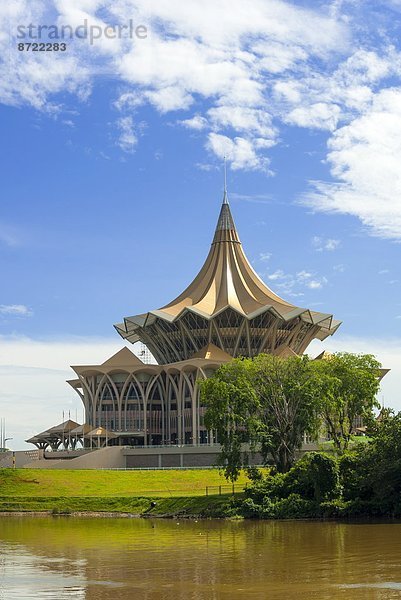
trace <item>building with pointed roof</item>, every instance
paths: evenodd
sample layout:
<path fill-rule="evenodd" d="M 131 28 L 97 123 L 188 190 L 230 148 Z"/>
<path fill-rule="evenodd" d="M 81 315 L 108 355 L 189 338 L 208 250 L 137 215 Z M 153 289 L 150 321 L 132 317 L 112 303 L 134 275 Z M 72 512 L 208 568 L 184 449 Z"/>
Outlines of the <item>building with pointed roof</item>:
<path fill-rule="evenodd" d="M 187 360 L 209 344 L 215 345 L 232 357 L 243 356 L 252 357 L 262 353 L 270 353 L 282 356 L 302 354 L 314 338 L 322 340 L 336 332 L 341 323 L 335 320 L 332 315 L 298 307 L 279 297 L 260 279 L 251 266 L 243 250 L 225 194 L 210 250 L 203 266 L 193 281 L 178 297 L 161 308 L 137 315 L 124 318 L 122 323 L 115 325 L 116 330 L 126 340 L 132 342 L 143 341 L 160 364 Z"/>
<path fill-rule="evenodd" d="M 284 357 L 302 354 L 314 337 L 323 340 L 334 333 L 341 324 L 330 315 L 295 306 L 274 293 L 257 275 L 246 258 L 230 209 L 225 188 L 221 209 L 209 252 L 203 266 L 194 279 L 179 296 L 159 309 L 126 318 L 114 327 L 123 339 L 132 343 L 140 341 L 150 350 L 158 364 L 145 364 L 135 354 L 125 347 L 100 365 L 72 366 L 77 378 L 67 381 L 79 395 L 85 407 L 85 435 L 79 430 L 75 431 L 84 446 L 97 437 L 93 430 L 103 432 L 99 439 L 110 445 L 152 446 L 213 444 L 215 440 L 204 424 L 204 408 L 200 403 L 197 381 L 208 377 L 220 366 L 238 356 L 253 357 L 261 353 L 270 353 Z M 48 431 L 29 441 L 49 440 Z"/>
<path fill-rule="evenodd" d="M 295 306 L 274 293 L 257 275 L 246 258 L 231 212 L 225 190 L 222 204 L 210 250 L 203 266 L 195 278 L 179 296 L 159 309 L 127 318 L 115 327 L 124 340 L 134 343 L 140 341 L 148 347 L 157 361 L 157 365 L 145 365 L 126 347 L 101 365 L 72 367 L 79 378 L 68 382 L 80 395 L 85 406 L 88 424 L 95 427 L 101 426 L 118 434 L 119 443 L 135 445 L 211 443 L 211 436 L 203 424 L 203 409 L 199 403 L 197 381 L 208 376 L 222 364 L 238 356 L 252 357 L 262 353 L 272 353 L 284 357 L 302 354 L 314 337 L 323 340 L 334 333 L 341 324 L 330 315 Z"/>

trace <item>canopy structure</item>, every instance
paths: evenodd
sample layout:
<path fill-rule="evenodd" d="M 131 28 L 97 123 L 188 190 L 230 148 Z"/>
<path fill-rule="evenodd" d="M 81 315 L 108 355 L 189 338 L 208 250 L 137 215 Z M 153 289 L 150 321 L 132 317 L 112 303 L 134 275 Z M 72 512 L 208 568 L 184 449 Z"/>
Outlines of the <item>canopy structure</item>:
<path fill-rule="evenodd" d="M 49 447 L 54 451 L 58 450 L 61 448 L 75 447 L 76 435 L 72 432 L 80 425 L 76 422 L 69 419 L 36 435 L 25 441 L 28 443 L 32 443 L 39 449 L 45 449 Z"/>
<path fill-rule="evenodd" d="M 50 448 L 52 451 L 67 450 L 76 450 L 78 443 L 84 448 L 99 448 L 108 444 L 109 441 L 117 437 L 114 433 L 102 427 L 95 428 L 87 423 L 81 425 L 72 420 L 68 420 L 32 437 L 25 442 L 35 444 L 38 449 L 45 450 Z"/>
<path fill-rule="evenodd" d="M 322 341 L 335 332 L 342 322 L 334 320 L 332 315 L 298 307 L 283 299 L 272 291 L 256 274 L 245 255 L 234 222 L 225 191 L 223 202 L 209 253 L 203 266 L 193 281 L 178 297 L 161 308 L 138 315 L 124 318 L 123 323 L 114 326 L 124 340 L 132 342 L 143 341 L 160 364 L 164 364 L 189 359 L 210 343 L 232 356 L 254 356 L 263 352 L 285 356 L 302 354 L 314 337 Z"/>

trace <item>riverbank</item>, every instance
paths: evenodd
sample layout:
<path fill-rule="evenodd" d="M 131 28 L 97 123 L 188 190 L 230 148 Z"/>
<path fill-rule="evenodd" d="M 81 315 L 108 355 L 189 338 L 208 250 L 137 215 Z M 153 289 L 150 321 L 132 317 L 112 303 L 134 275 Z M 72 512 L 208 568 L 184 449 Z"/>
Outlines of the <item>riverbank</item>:
<path fill-rule="evenodd" d="M 69 498 L 46 497 L 31 499 L 14 498 L 0 499 L 0 516 L 19 515 L 23 514 L 32 515 L 36 514 L 40 515 L 109 516 L 172 518 L 178 517 L 185 518 L 220 518 L 225 517 L 232 497 L 231 495 L 213 496 L 161 498 Z"/>
<path fill-rule="evenodd" d="M 0 469 L 0 513 L 14 514 L 19 513 L 72 514 L 123 514 L 172 518 L 176 516 L 199 518 L 217 518 L 226 516 L 227 508 L 233 496 L 233 488 L 226 481 L 218 469 L 130 471 L 47 471 L 36 469 Z M 243 489 L 248 480 L 244 472 L 234 487 L 235 497 L 240 497 Z"/>

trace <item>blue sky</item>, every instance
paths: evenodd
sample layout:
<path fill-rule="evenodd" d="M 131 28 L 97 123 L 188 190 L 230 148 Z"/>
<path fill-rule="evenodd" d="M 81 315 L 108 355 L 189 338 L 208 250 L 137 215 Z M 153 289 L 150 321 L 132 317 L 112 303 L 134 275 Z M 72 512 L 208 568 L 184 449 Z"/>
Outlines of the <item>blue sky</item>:
<path fill-rule="evenodd" d="M 386 402 L 401 409 L 401 284 L 400 261 L 401 221 L 401 1 L 286 2 L 281 0 L 221 1 L 137 0 L 13 0 L 0 9 L 1 30 L 0 103 L 2 188 L 0 210 L 0 266 L 3 282 L 0 299 L 0 409 L 18 448 L 26 437 L 61 420 L 62 410 L 80 410 L 79 403 L 65 385 L 69 364 L 100 362 L 122 345 L 112 326 L 124 316 L 159 307 L 177 295 L 195 275 L 207 254 L 222 197 L 222 156 L 227 155 L 229 198 L 239 233 L 251 264 L 272 289 L 295 304 L 334 314 L 344 325 L 325 348 L 375 352 L 392 372 L 382 386 Z M 80 25 L 85 21 L 103 27 L 132 21 L 147 26 L 147 39 L 95 40 L 93 45 L 82 39 L 67 40 L 67 52 L 18 52 L 17 25 L 37 24 Z M 29 424 L 19 425 L 20 406 L 29 418 Z M 310 350 L 316 353 L 322 348 L 317 343 Z"/>

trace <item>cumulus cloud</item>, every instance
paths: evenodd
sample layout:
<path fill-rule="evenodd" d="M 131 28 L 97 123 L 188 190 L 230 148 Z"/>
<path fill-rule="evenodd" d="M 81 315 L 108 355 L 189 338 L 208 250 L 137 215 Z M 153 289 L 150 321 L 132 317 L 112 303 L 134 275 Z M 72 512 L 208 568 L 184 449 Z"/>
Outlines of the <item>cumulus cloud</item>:
<path fill-rule="evenodd" d="M 347 125 L 338 129 L 329 141 L 329 151 L 328 158 L 333 177 L 339 179 L 338 183 L 314 181 L 312 191 L 303 197 L 304 203 L 320 211 L 353 215 L 359 218 L 369 231 L 378 236 L 391 239 L 401 239 L 401 205 L 399 201 L 401 194 L 401 139 L 399 135 L 401 128 L 401 87 L 379 91 L 376 95 L 369 110 L 354 119 Z"/>
<path fill-rule="evenodd" d="M 197 112 L 180 121 L 188 128 L 209 130 L 206 147 L 220 158 L 222 139 L 216 136 L 229 137 L 231 160 L 234 169 L 267 169 L 266 151 L 277 141 L 277 127 L 273 124 L 274 108 L 268 101 L 270 76 L 279 76 L 301 65 L 306 67 L 312 57 L 324 60 L 348 47 L 349 37 L 347 26 L 340 20 L 317 9 L 300 8 L 282 0 L 252 0 L 244 7 L 242 0 L 204 1 L 201 6 L 196 0 L 161 2 L 157 0 L 107 0 L 99 1 L 63 0 L 39 1 L 33 4 L 25 0 L 14 0 L 12 12 L 0 8 L 0 16 L 14 33 L 18 24 L 51 22 L 76 27 L 86 20 L 88 25 L 127 24 L 130 18 L 137 24 L 145 24 L 150 32 L 146 40 L 133 38 L 107 39 L 103 36 L 92 45 L 85 40 L 74 40 L 69 43 L 68 53 L 8 53 L 9 41 L 5 35 L 0 41 L 0 50 L 3 57 L 1 101 L 13 105 L 29 104 L 39 110 L 45 110 L 56 114 L 64 108 L 55 99 L 59 92 L 70 92 L 85 100 L 97 78 L 106 74 L 125 87 L 113 105 L 123 113 L 122 119 L 130 118 L 142 104 L 151 103 L 160 113 L 191 110 L 199 98 L 209 100 L 204 115 Z M 134 137 L 132 130 L 122 136 L 122 150 L 132 149 Z M 117 126 L 127 126 L 127 122 L 118 121 Z"/>
<path fill-rule="evenodd" d="M 330 131 L 334 131 L 337 125 L 341 115 L 341 110 L 338 105 L 319 102 L 316 103 L 296 108 L 289 112 L 286 118 L 287 123 L 309 128 L 326 129 Z"/>
<path fill-rule="evenodd" d="M 232 170 L 240 169 L 255 170 L 259 169 L 268 170 L 269 160 L 265 157 L 258 155 L 258 149 L 269 147 L 270 143 L 266 140 L 259 138 L 251 139 L 239 136 L 232 139 L 224 135 L 211 132 L 208 137 L 207 147 L 221 160 L 226 157 L 231 163 Z"/>
<path fill-rule="evenodd" d="M 208 123 L 207 119 L 198 114 L 192 117 L 192 118 L 180 121 L 181 124 L 185 127 L 189 129 L 197 130 L 199 131 L 204 129 L 207 127 Z"/>
<path fill-rule="evenodd" d="M 86 102 L 94 83 L 106 74 L 115 89 L 114 108 L 120 112 L 116 124 L 116 141 L 123 151 L 131 153 L 138 141 L 136 112 L 147 103 L 161 114 L 177 112 L 176 122 L 198 132 L 211 158 L 226 156 L 234 169 L 261 170 L 268 174 L 275 172 L 268 151 L 280 142 L 280 127 L 287 125 L 320 130 L 329 136 L 326 163 L 331 168 L 332 180 L 312 182 L 311 191 L 304 200 L 317 210 L 350 214 L 359 218 L 371 233 L 393 239 L 401 239 L 399 154 L 400 102 L 401 56 L 389 22 L 381 24 L 386 35 L 376 37 L 369 49 L 365 31 L 376 26 L 357 3 L 332 3 L 326 9 L 310 3 L 311 9 L 282 0 L 251 0 L 244 5 L 243 0 L 203 0 L 172 0 L 168 3 L 157 0 L 39 0 L 34 3 L 24 0 L 14 0 L 11 6 L 0 6 L 0 58 L 0 101 L 13 106 L 29 105 L 54 116 L 63 114 L 65 98 L 72 94 Z M 66 53 L 10 52 L 9 29 L 14 36 L 17 25 L 25 22 L 81 25 L 86 18 L 88 25 L 127 24 L 131 18 L 135 24 L 143 24 L 150 30 L 147 38 L 98 39 L 92 46 L 87 40 L 72 40 Z M 365 30 L 357 26 L 363 17 Z M 208 166 L 208 160 L 199 163 Z"/>

